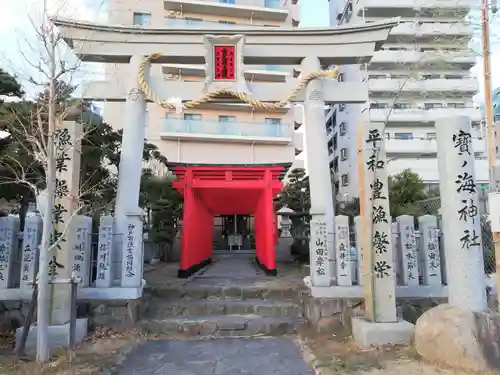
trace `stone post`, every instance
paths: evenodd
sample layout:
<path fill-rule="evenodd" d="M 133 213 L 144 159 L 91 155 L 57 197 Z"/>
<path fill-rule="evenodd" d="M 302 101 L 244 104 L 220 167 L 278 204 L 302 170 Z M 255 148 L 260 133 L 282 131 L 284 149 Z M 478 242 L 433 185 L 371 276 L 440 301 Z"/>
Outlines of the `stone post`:
<path fill-rule="evenodd" d="M 53 215 L 54 229 L 52 241 L 53 245 L 51 252 L 53 256 L 50 262 L 50 270 L 52 278 L 66 279 L 71 277 L 74 263 L 74 240 L 76 217 L 79 195 L 81 148 L 82 124 L 74 121 L 65 121 L 59 125 L 56 135 L 56 177 L 55 200 L 53 208 Z M 52 286 L 51 323 L 56 325 L 69 323 L 70 318 L 70 309 L 71 305 L 70 294 L 70 284 L 58 284 Z"/>
<path fill-rule="evenodd" d="M 352 286 L 351 271 L 350 246 L 349 227 L 349 217 L 342 215 L 335 216 L 335 230 L 336 264 L 337 285 L 342 286 Z"/>
<path fill-rule="evenodd" d="M 438 161 L 440 177 L 440 185 L 441 207 L 444 224 L 443 230 L 448 282 L 449 304 L 475 312 L 485 311 L 487 307 L 485 287 L 485 279 L 480 220 L 478 206 L 478 188 L 476 184 L 474 164 L 475 160 L 472 145 L 471 126 L 469 117 L 464 116 L 437 119 L 435 126 L 438 148 Z"/>
<path fill-rule="evenodd" d="M 324 101 L 322 97 L 322 80 L 312 80 L 305 89 L 305 100 L 304 107 L 306 127 L 304 135 L 305 145 L 307 152 L 307 166 L 309 177 L 311 197 L 310 246 L 310 270 L 311 282 L 313 286 L 329 286 L 333 277 L 331 263 L 334 259 L 333 230 L 333 223 L 332 186 L 330 178 L 330 172 L 327 145 L 325 141 L 327 136 L 324 124 Z M 307 74 L 311 72 L 321 70 L 319 59 L 315 57 L 307 57 L 302 60 L 302 74 Z"/>
<path fill-rule="evenodd" d="M 356 216 L 354 219 L 354 225 L 356 245 L 357 261 L 357 281 L 358 285 L 363 285 L 364 283 L 364 279 L 362 271 L 362 257 L 363 255 L 361 249 L 361 244 L 362 238 L 361 234 L 362 228 L 362 221 L 360 216 Z"/>
<path fill-rule="evenodd" d="M 74 231 L 72 234 L 73 238 L 73 260 L 72 275 L 81 278 L 82 281 L 79 285 L 79 287 L 85 287 L 89 286 L 90 282 L 91 247 L 92 223 L 92 219 L 93 218 L 81 215 L 75 216 Z"/>
<path fill-rule="evenodd" d="M 402 270 L 402 252 L 400 251 L 399 240 L 399 231 L 397 222 L 392 222 L 391 218 L 391 245 L 393 249 L 394 265 L 393 267 L 395 271 L 396 277 L 396 285 L 400 285 L 403 283 Z"/>
<path fill-rule="evenodd" d="M 143 263 L 143 229 L 142 214 L 139 208 L 136 208 L 135 212 L 128 213 L 127 217 L 125 233 L 123 244 L 121 287 L 138 288 L 142 285 Z"/>
<path fill-rule="evenodd" d="M 0 289 L 12 288 L 16 284 L 14 266 L 15 268 L 16 253 L 18 250 L 18 237 L 17 237 L 19 230 L 19 218 L 12 216 L 0 217 Z"/>
<path fill-rule="evenodd" d="M 389 209 L 388 190 L 388 176 L 386 168 L 386 157 L 384 141 L 384 123 L 369 123 L 364 129 L 364 164 L 365 168 L 367 199 L 365 203 L 371 218 L 370 222 L 371 228 L 363 228 L 371 233 L 371 246 L 367 249 L 372 252 L 373 263 L 370 270 L 364 270 L 365 276 L 365 285 L 372 283 L 373 301 L 365 301 L 365 303 L 373 303 L 371 321 L 382 323 L 397 322 L 395 294 L 395 286 L 396 282 L 394 264 L 393 248 L 391 242 L 391 221 Z"/>
<path fill-rule="evenodd" d="M 22 245 L 21 275 L 20 288 L 22 292 L 28 292 L 32 291 L 33 286 L 27 282 L 35 281 L 38 270 L 38 263 L 39 247 L 41 239 L 42 229 L 42 218 L 38 213 L 37 215 L 27 216 L 25 222 Z"/>
<path fill-rule="evenodd" d="M 414 219 L 413 216 L 406 215 L 402 215 L 396 218 L 399 235 L 399 243 L 401 250 L 402 267 L 403 285 L 408 286 L 419 286 L 419 274 L 418 267 L 419 269 L 417 246 L 415 235 Z"/>
<path fill-rule="evenodd" d="M 103 216 L 100 221 L 98 245 L 97 268 L 96 287 L 101 288 L 108 288 L 112 286 L 113 281 L 112 268 L 112 264 L 113 228 L 114 220 L 112 216 Z"/>
<path fill-rule="evenodd" d="M 420 252 L 423 258 L 423 281 L 424 285 L 437 286 L 442 286 L 441 267 L 441 263 L 439 243 L 439 230 L 436 216 L 428 215 L 418 217 L 420 236 Z"/>
<path fill-rule="evenodd" d="M 123 244 L 127 231 L 127 213 L 134 211 L 138 205 L 142 167 L 143 154 L 145 134 L 146 114 L 147 106 L 143 93 L 139 90 L 138 73 L 139 66 L 144 56 L 135 55 L 130 59 L 129 70 L 128 95 L 126 100 L 125 109 L 125 118 L 127 122 L 123 125 L 122 150 L 120 158 L 117 194 L 115 210 L 115 243 L 113 247 L 113 257 L 116 261 L 112 265 L 118 265 L 122 263 L 122 252 Z M 113 271 L 114 277 L 118 279 L 123 274 L 123 270 L 117 269 Z M 149 65 L 144 71 L 147 78 L 149 75 Z"/>
<path fill-rule="evenodd" d="M 365 216 L 363 221 L 367 223 L 368 228 L 363 228 L 369 235 L 364 234 L 363 250 L 369 252 L 363 263 L 365 298 L 365 318 L 352 317 L 352 331 L 354 339 L 363 346 L 404 343 L 409 342 L 413 335 L 414 325 L 398 318 L 396 306 L 396 288 L 395 261 L 392 243 L 392 222 L 389 210 L 388 187 L 388 176 L 386 168 L 386 157 L 384 141 L 384 123 L 368 123 L 361 128 L 363 133 L 359 133 L 357 142 L 358 148 L 362 153 L 362 182 L 361 191 L 363 199 L 360 203 Z"/>

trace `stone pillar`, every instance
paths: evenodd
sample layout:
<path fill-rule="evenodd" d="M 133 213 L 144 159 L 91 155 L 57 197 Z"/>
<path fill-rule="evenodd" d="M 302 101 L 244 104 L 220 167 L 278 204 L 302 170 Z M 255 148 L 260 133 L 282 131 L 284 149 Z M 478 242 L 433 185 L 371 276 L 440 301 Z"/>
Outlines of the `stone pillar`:
<path fill-rule="evenodd" d="M 15 277 L 15 269 L 14 271 L 16 257 L 16 253 L 18 250 L 18 240 L 17 236 L 19 231 L 19 218 L 12 216 L 0 217 L 0 289 L 13 288 L 16 282 Z"/>
<path fill-rule="evenodd" d="M 361 244 L 362 238 L 361 234 L 362 228 L 362 221 L 360 216 L 356 216 L 354 219 L 355 238 L 356 242 L 357 266 L 357 281 L 358 285 L 363 285 L 364 283 L 363 271 L 362 266 L 362 257 L 363 255 L 361 249 Z"/>
<path fill-rule="evenodd" d="M 393 248 L 391 242 L 391 221 L 389 209 L 388 190 L 388 176 L 386 168 L 386 157 L 384 141 L 384 123 L 370 123 L 363 127 L 364 135 L 364 152 L 363 152 L 365 171 L 366 206 L 369 213 L 371 228 L 363 228 L 371 233 L 371 241 L 369 249 L 372 253 L 372 262 L 370 270 L 364 270 L 365 276 L 365 288 L 370 282 L 373 301 L 367 300 L 365 304 L 373 303 L 371 307 L 372 313 L 367 319 L 380 323 L 397 322 L 395 294 L 395 286 L 396 282 L 394 264 Z"/>
<path fill-rule="evenodd" d="M 470 118 L 464 116 L 457 116 L 437 120 L 435 125 L 438 148 L 438 161 L 440 177 L 440 185 L 441 207 L 444 224 L 444 242 L 446 258 L 449 298 L 450 305 L 476 312 L 485 311 L 487 307 L 485 287 L 485 279 L 480 220 L 478 206 L 478 188 L 476 184 L 474 165 L 475 161 L 472 143 Z"/>
<path fill-rule="evenodd" d="M 108 288 L 112 286 L 113 281 L 112 268 L 112 264 L 113 228 L 114 220 L 112 216 L 103 216 L 100 221 L 98 245 L 97 268 L 96 287 L 101 288 Z"/>
<path fill-rule="evenodd" d="M 122 257 L 122 265 L 121 286 L 129 288 L 138 288 L 142 285 L 143 263 L 143 229 L 142 214 L 138 208 L 133 212 L 129 213 L 125 216 L 127 217 L 125 233 L 123 242 Z"/>
<path fill-rule="evenodd" d="M 73 238 L 73 260 L 72 275 L 81 278 L 82 281 L 79 285 L 79 287 L 85 287 L 89 286 L 90 282 L 91 247 L 92 223 L 92 218 L 86 216 L 80 215 L 75 217 L 74 230 L 72 234 Z"/>
<path fill-rule="evenodd" d="M 125 116 L 126 122 L 123 127 L 122 150 L 120 157 L 119 171 L 117 193 L 115 211 L 115 243 L 113 247 L 113 257 L 116 261 L 111 265 L 118 265 L 122 263 L 122 250 L 124 241 L 127 234 L 127 213 L 132 212 L 137 208 L 139 200 L 139 195 L 142 167 L 145 134 L 146 114 L 147 107 L 145 98 L 143 94 L 139 89 L 138 74 L 138 68 L 144 56 L 135 55 L 130 59 L 129 70 L 128 95 L 126 100 L 125 111 Z M 123 270 L 117 269 L 113 270 L 114 278 L 118 278 L 124 274 Z M 149 65 L 145 70 L 145 76 L 149 77 Z"/>
<path fill-rule="evenodd" d="M 38 213 L 37 215 L 27 216 L 25 222 L 22 245 L 21 275 L 20 288 L 22 292 L 26 291 L 29 292 L 32 290 L 33 286 L 27 282 L 35 281 L 38 270 L 38 263 L 39 259 L 38 257 L 42 231 L 42 218 Z"/>
<path fill-rule="evenodd" d="M 399 244 L 399 231 L 397 222 L 392 222 L 391 218 L 391 245 L 393 250 L 393 254 L 394 260 L 393 264 L 394 271 L 396 275 L 396 285 L 400 285 L 403 284 L 402 267 L 403 258 L 402 260 L 402 253 Z"/>
<path fill-rule="evenodd" d="M 332 196 L 333 196 L 326 139 L 327 135 L 324 123 L 324 101 L 322 97 L 322 80 L 312 80 L 305 89 L 305 100 L 304 107 L 306 128 L 304 134 L 305 145 L 307 152 L 307 166 L 309 177 L 311 199 L 310 244 L 310 261 L 311 283 L 315 286 L 329 286 L 333 276 L 331 262 L 334 258 L 333 229 L 333 213 Z M 307 57 L 301 61 L 303 74 L 321 70 L 319 59 L 315 57 Z"/>
<path fill-rule="evenodd" d="M 419 286 L 419 273 L 418 268 L 419 268 L 417 247 L 415 235 L 414 220 L 413 216 L 406 215 L 402 215 L 396 218 L 399 235 L 399 244 L 401 249 L 402 267 L 403 285 L 408 286 Z"/>
<path fill-rule="evenodd" d="M 52 240 L 54 247 L 51 251 L 54 256 L 50 262 L 50 270 L 52 278 L 59 278 L 63 279 L 70 278 L 72 274 L 74 261 L 74 246 L 76 215 L 78 209 L 80 172 L 82 124 L 74 121 L 65 121 L 59 125 L 56 136 L 56 178 L 55 199 L 53 209 L 54 230 Z M 67 324 L 70 319 L 70 284 L 58 284 L 52 286 L 51 324 Z"/>
<path fill-rule="evenodd" d="M 433 286 L 442 286 L 441 267 L 441 263 L 439 243 L 439 231 L 436 216 L 428 215 L 418 217 L 420 236 L 420 253 L 422 257 L 424 267 L 423 268 L 423 284 Z"/>
<path fill-rule="evenodd" d="M 342 215 L 335 216 L 335 231 L 336 265 L 337 285 L 342 286 L 352 286 L 351 271 L 350 246 L 349 227 L 349 217 Z"/>

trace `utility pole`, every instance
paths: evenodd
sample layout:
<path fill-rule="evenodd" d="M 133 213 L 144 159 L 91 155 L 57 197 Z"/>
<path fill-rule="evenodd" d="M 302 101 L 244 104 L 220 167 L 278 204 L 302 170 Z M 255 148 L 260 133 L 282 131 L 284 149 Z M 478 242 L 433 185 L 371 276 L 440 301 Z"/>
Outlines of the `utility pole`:
<path fill-rule="evenodd" d="M 493 201 L 493 194 L 497 194 L 495 170 L 496 156 L 496 141 L 494 125 L 492 98 L 491 71 L 490 41 L 489 24 L 489 10 L 490 0 L 482 0 L 482 45 L 483 63 L 485 99 L 485 117 L 487 137 L 487 143 L 489 166 L 489 201 Z M 495 231 L 492 227 L 492 234 L 495 252 L 496 266 L 496 275 L 500 274 L 500 232 Z M 494 14 L 497 10 L 496 4 L 492 4 L 492 10 Z M 497 279 L 497 288 L 500 292 L 500 279 Z"/>

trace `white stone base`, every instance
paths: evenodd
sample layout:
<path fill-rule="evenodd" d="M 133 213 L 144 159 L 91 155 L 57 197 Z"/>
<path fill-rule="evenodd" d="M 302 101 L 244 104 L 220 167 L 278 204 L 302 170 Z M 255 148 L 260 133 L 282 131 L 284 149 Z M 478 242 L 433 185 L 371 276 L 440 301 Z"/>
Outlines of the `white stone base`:
<path fill-rule="evenodd" d="M 59 348 L 69 348 L 70 330 L 70 324 L 68 323 L 63 325 L 53 325 L 48 327 L 48 343 L 50 349 Z M 84 319 L 77 319 L 75 330 L 75 345 L 82 343 L 88 332 L 88 321 L 85 317 Z M 26 351 L 36 350 L 37 342 L 37 326 L 31 326 L 28 335 L 26 346 Z M 16 330 L 16 342 L 19 343 L 22 335 L 22 327 Z"/>
<path fill-rule="evenodd" d="M 356 342 L 365 347 L 376 345 L 399 344 L 409 343 L 413 337 L 414 331 L 414 324 L 403 320 L 393 323 L 377 323 L 368 321 L 363 318 L 352 318 L 352 334 Z"/>

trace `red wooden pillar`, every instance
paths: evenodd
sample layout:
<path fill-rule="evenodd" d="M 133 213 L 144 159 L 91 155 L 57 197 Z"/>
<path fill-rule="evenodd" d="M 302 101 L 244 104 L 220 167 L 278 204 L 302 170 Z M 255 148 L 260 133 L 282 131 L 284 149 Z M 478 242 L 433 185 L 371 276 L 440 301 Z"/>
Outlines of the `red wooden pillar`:
<path fill-rule="evenodd" d="M 268 169 L 265 173 L 265 186 L 261 194 L 261 196 L 258 209 L 259 213 L 260 244 L 261 251 L 259 251 L 257 260 L 261 268 L 269 275 L 277 275 L 275 256 L 275 224 L 273 223 L 274 211 L 274 206 L 272 188 L 272 178 L 271 173 Z"/>
<path fill-rule="evenodd" d="M 203 204 L 198 197 L 192 187 L 193 178 L 192 171 L 189 167 L 185 172 L 185 177 L 183 213 L 183 224 L 181 241 L 180 268 L 178 272 L 178 277 L 183 278 L 187 278 L 200 269 L 209 264 L 211 260 L 207 253 L 208 252 L 207 245 L 208 241 L 206 232 L 209 232 L 206 227 L 207 223 L 206 214 L 204 210 Z M 199 234 L 205 232 L 204 236 Z"/>

